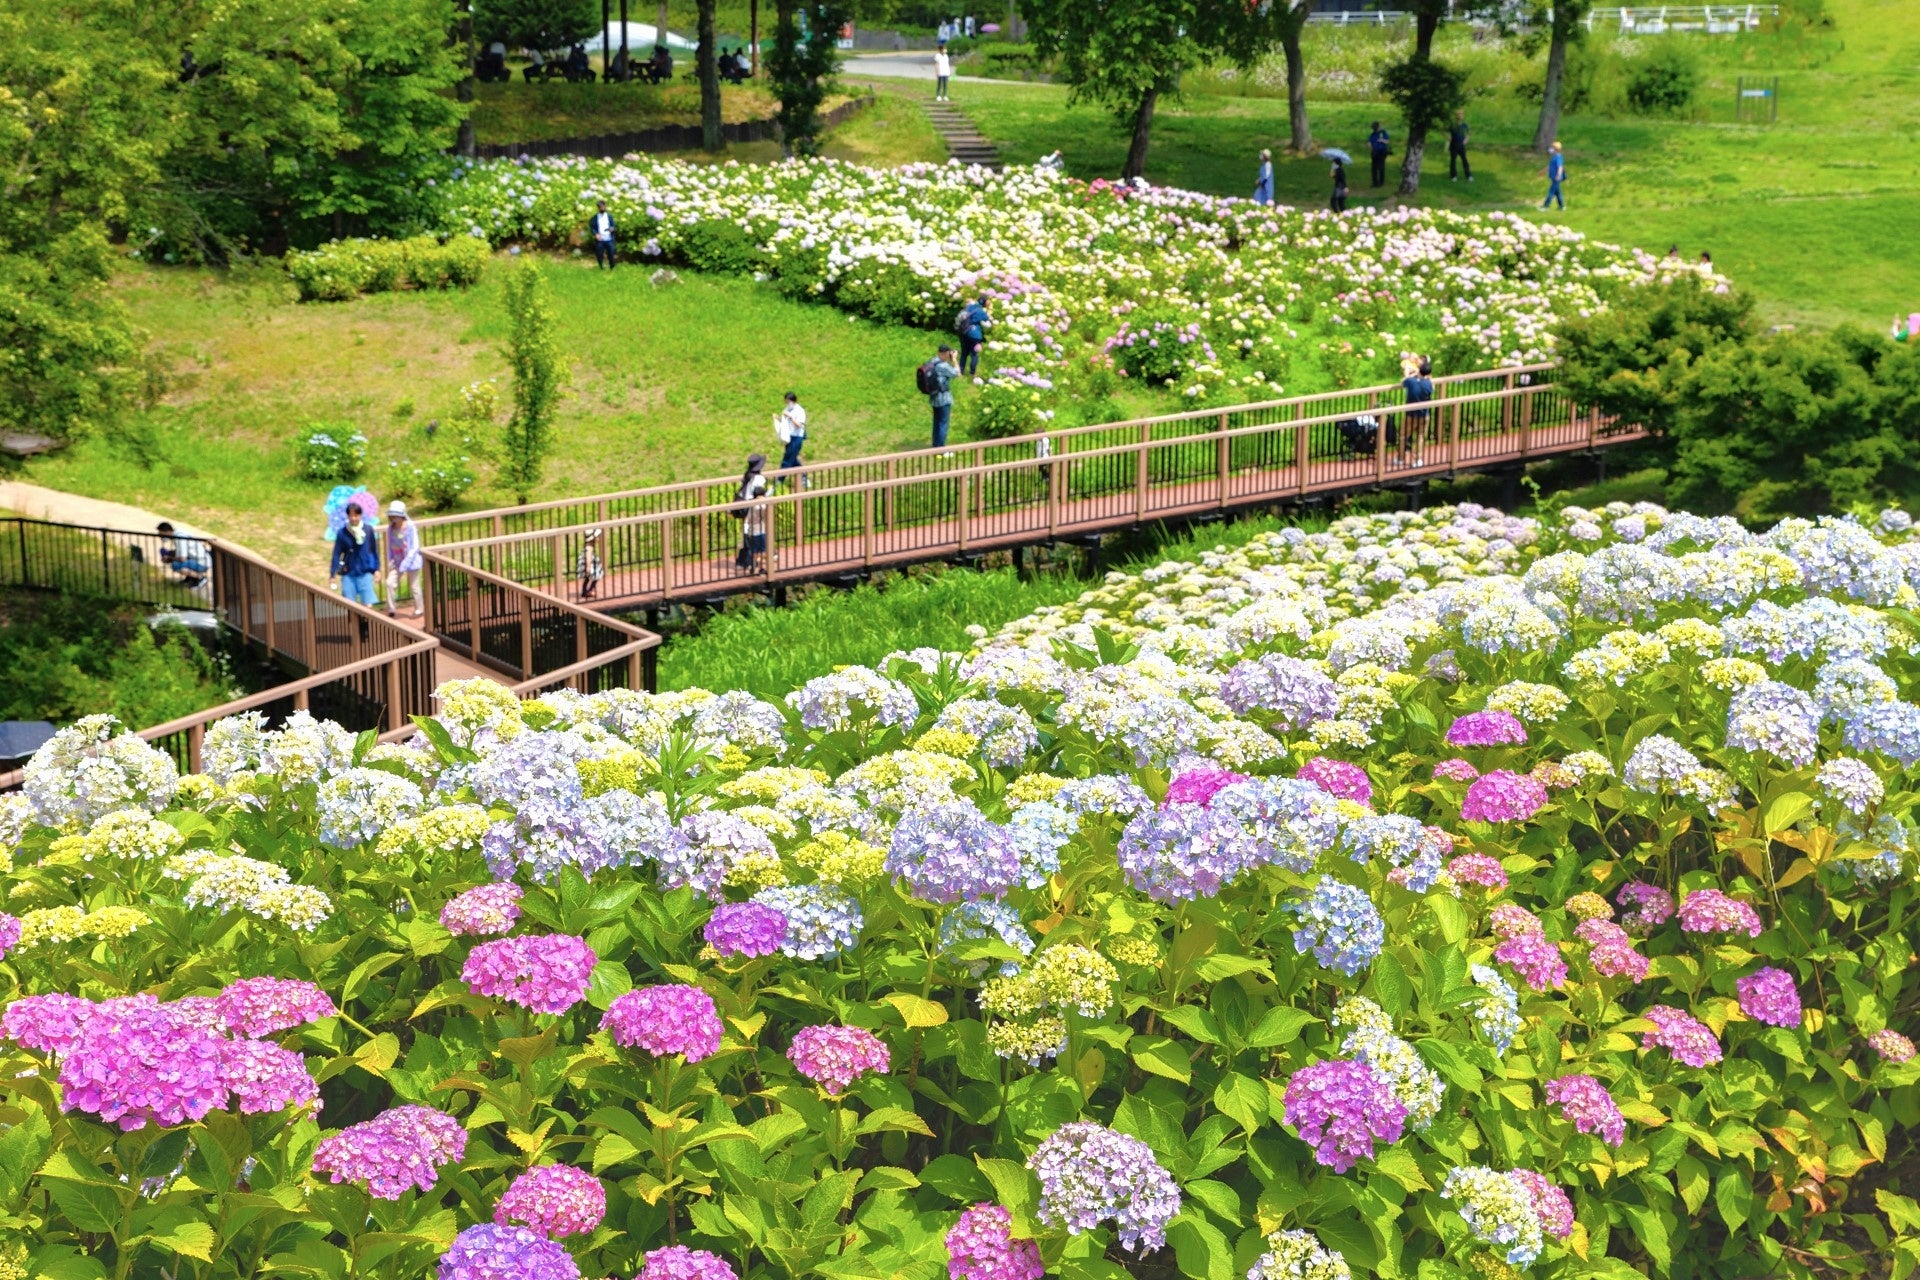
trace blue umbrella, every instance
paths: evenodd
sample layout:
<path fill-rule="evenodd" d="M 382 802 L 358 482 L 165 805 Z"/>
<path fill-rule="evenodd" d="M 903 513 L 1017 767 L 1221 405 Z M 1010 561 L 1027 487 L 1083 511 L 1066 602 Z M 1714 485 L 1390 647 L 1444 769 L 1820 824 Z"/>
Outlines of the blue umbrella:
<path fill-rule="evenodd" d="M 1329 147 L 1324 149 L 1319 153 L 1322 158 L 1333 160 L 1343 164 L 1352 164 L 1352 158 L 1347 152 L 1337 148 Z"/>

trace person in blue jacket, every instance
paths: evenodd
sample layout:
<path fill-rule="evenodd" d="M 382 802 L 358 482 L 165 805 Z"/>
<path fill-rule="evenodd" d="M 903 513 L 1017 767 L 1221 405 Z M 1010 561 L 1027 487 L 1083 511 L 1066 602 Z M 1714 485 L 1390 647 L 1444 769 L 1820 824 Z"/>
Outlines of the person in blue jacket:
<path fill-rule="evenodd" d="M 349 503 L 346 508 L 347 521 L 336 535 L 329 567 L 330 586 L 339 590 L 344 597 L 371 608 L 377 603 L 375 582 L 380 568 L 378 534 L 365 522 L 359 503 Z"/>
<path fill-rule="evenodd" d="M 1254 200 L 1257 204 L 1266 205 L 1272 204 L 1274 199 L 1274 177 L 1270 150 L 1264 148 L 1260 154 L 1261 161 L 1254 191 Z"/>
<path fill-rule="evenodd" d="M 1562 188 L 1567 176 L 1567 168 L 1561 143 L 1557 140 L 1552 143 L 1547 165 L 1547 173 L 1549 188 L 1541 207 L 1545 209 L 1556 202 L 1563 211 L 1565 207 Z"/>
<path fill-rule="evenodd" d="M 1386 178 L 1386 168 L 1391 146 L 1390 136 L 1380 121 L 1374 120 L 1368 139 L 1371 163 L 1371 183 L 1375 188 L 1384 185 Z"/>
<path fill-rule="evenodd" d="M 958 327 L 961 342 L 959 370 L 961 374 L 970 376 L 978 372 L 979 354 L 984 342 L 985 330 L 993 324 L 988 308 L 988 298 L 983 295 L 963 309 Z"/>

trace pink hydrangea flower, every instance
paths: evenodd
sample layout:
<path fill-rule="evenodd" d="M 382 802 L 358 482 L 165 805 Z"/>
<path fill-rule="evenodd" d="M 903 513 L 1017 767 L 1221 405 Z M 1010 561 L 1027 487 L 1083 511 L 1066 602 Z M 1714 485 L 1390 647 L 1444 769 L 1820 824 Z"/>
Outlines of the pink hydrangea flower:
<path fill-rule="evenodd" d="M 1462 802 L 1462 820 L 1496 823 L 1527 821 L 1548 803 L 1546 789 L 1534 778 L 1507 770 L 1493 770 L 1481 776 L 1470 785 Z"/>
<path fill-rule="evenodd" d="M 258 977 L 236 981 L 225 988 L 215 999 L 215 1007 L 225 1027 L 243 1036 L 259 1038 L 336 1015 L 338 1011 L 330 997 L 310 982 L 270 977 Z"/>
<path fill-rule="evenodd" d="M 1510 966 L 1534 989 L 1543 991 L 1555 989 L 1565 982 L 1568 972 L 1557 945 L 1538 932 L 1518 934 L 1503 941 L 1494 950 L 1494 958 Z"/>
<path fill-rule="evenodd" d="M 77 1036 L 63 1054 L 59 1078 L 63 1089 L 62 1109 L 86 1111 L 129 1132 L 151 1124 L 168 1127 L 198 1120 L 227 1103 L 230 1090 L 222 1061 L 223 1039 L 147 995 L 101 1001 L 82 1017 Z"/>
<path fill-rule="evenodd" d="M 1688 1066 L 1703 1067 L 1719 1062 L 1723 1055 L 1717 1038 L 1710 1028 L 1682 1010 L 1668 1006 L 1656 1005 L 1647 1010 L 1643 1016 L 1656 1025 L 1643 1036 L 1643 1047 L 1666 1047 L 1675 1059 Z"/>
<path fill-rule="evenodd" d="M 1315 1152 L 1316 1161 L 1338 1173 L 1345 1173 L 1358 1159 L 1373 1157 L 1376 1141 L 1391 1145 L 1401 1138 L 1408 1109 L 1394 1094 L 1389 1078 L 1365 1062 L 1332 1059 L 1304 1067 L 1289 1080 L 1284 1093 L 1284 1119 Z"/>
<path fill-rule="evenodd" d="M 0 1018 L 0 1037 L 37 1052 L 55 1055 L 64 1054 L 78 1041 L 82 1024 L 94 1009 L 93 1002 L 61 992 L 20 998 L 10 1003 Z"/>
<path fill-rule="evenodd" d="M 1610 921 L 1596 918 L 1582 921 L 1575 929 L 1576 938 L 1590 945 L 1589 960 L 1597 973 L 1604 977 L 1626 977 L 1636 984 L 1646 978 L 1651 962 L 1633 947 L 1631 937 L 1624 929 Z"/>
<path fill-rule="evenodd" d="M 804 1027 L 796 1032 L 787 1056 L 801 1074 L 821 1085 L 831 1095 L 843 1094 L 861 1075 L 869 1072 L 884 1073 L 890 1069 L 890 1053 L 886 1045 L 870 1032 L 858 1027 L 819 1025 Z"/>
<path fill-rule="evenodd" d="M 291 1107 L 320 1109 L 318 1086 L 307 1069 L 303 1056 L 268 1041 L 249 1039 L 219 1041 L 220 1069 L 226 1085 L 233 1095 L 233 1103 L 244 1113 L 255 1114 L 277 1112 Z"/>
<path fill-rule="evenodd" d="M 1706 888 L 1689 893 L 1680 904 L 1679 917 L 1682 931 L 1697 933 L 1743 933 L 1749 937 L 1757 937 L 1762 931 L 1762 921 L 1752 907 L 1716 889 Z"/>
<path fill-rule="evenodd" d="M 1781 1027 L 1798 1027 L 1802 1020 L 1802 1002 L 1792 977 L 1783 970 L 1770 966 L 1764 966 L 1753 973 L 1737 980 L 1736 987 L 1740 1009 L 1750 1018 L 1758 1022 Z"/>
<path fill-rule="evenodd" d="M 1565 1240 L 1571 1235 L 1575 1220 L 1573 1207 L 1565 1191 L 1534 1170 L 1517 1167 L 1508 1174 L 1528 1197 L 1543 1231 L 1556 1239 Z"/>
<path fill-rule="evenodd" d="M 4 959 L 7 954 L 19 941 L 23 928 L 22 923 L 17 917 L 4 913 L 0 913 L 0 959 Z"/>
<path fill-rule="evenodd" d="M 643 1255 L 643 1266 L 632 1280 L 739 1280 L 736 1272 L 725 1260 L 711 1252 L 675 1245 L 654 1250 Z"/>
<path fill-rule="evenodd" d="M 1505 889 L 1508 884 L 1508 877 L 1498 860 L 1485 854 L 1469 853 L 1453 858 L 1447 865 L 1448 874 L 1459 884 L 1476 886 L 1496 893 Z"/>
<path fill-rule="evenodd" d="M 1436 779 L 1460 782 L 1471 782 L 1481 776 L 1478 768 L 1464 758 L 1454 757 L 1440 762 L 1434 766 L 1433 775 Z"/>
<path fill-rule="evenodd" d="M 1886 1061 L 1895 1065 L 1901 1065 L 1913 1059 L 1916 1052 L 1914 1041 L 1889 1027 L 1871 1034 L 1868 1038 L 1868 1044 Z"/>
<path fill-rule="evenodd" d="M 724 957 L 754 958 L 772 954 L 788 941 L 790 929 L 786 916 L 772 906 L 750 901 L 742 903 L 723 903 L 716 907 L 703 931 L 703 939 Z"/>
<path fill-rule="evenodd" d="M 495 1207 L 493 1222 L 502 1225 L 522 1225 L 551 1239 L 592 1232 L 605 1217 L 607 1206 L 605 1188 L 598 1178 L 583 1170 L 566 1165 L 556 1164 L 534 1167 L 516 1177 Z"/>
<path fill-rule="evenodd" d="M 520 902 L 524 893 L 519 886 L 509 882 L 499 882 L 481 885 L 457 895 L 443 906 L 439 921 L 449 932 L 457 936 L 496 936 L 509 932 L 521 915 Z"/>
<path fill-rule="evenodd" d="M 475 946 L 465 962 L 462 977 L 476 994 L 502 999 L 541 1013 L 562 1014 L 584 998 L 597 956 L 582 939 L 569 935 L 540 935 L 505 938 Z"/>
<path fill-rule="evenodd" d="M 1297 777 L 1338 798 L 1349 799 L 1361 804 L 1370 804 L 1372 796 L 1372 785 L 1364 770 L 1350 763 L 1325 757 L 1314 757 L 1306 762 L 1298 772 Z"/>
<path fill-rule="evenodd" d="M 1010 1212 L 996 1204 L 979 1202 L 965 1211 L 944 1238 L 949 1256 L 949 1280 L 1041 1280 L 1044 1270 L 1036 1241 L 1012 1238 Z"/>
<path fill-rule="evenodd" d="M 1527 934 L 1539 934 L 1543 932 L 1543 927 L 1539 919 L 1531 912 L 1513 903 L 1502 903 L 1494 906 L 1489 917 L 1491 930 L 1497 939 L 1504 940 Z"/>
<path fill-rule="evenodd" d="M 353 1182 L 361 1184 L 376 1198 L 396 1200 L 409 1188 L 432 1191 L 440 1167 L 462 1159 L 469 1135 L 453 1116 L 423 1106 L 402 1105 L 321 1140 L 314 1152 L 313 1173 L 330 1175 L 332 1183 Z"/>
<path fill-rule="evenodd" d="M 1246 776 L 1223 768 L 1202 767 L 1185 771 L 1174 778 L 1168 788 L 1163 804 L 1189 804 L 1208 806 L 1218 792 L 1237 782 L 1246 780 Z"/>
<path fill-rule="evenodd" d="M 1450 725 L 1444 740 L 1451 746 L 1467 748 L 1522 745 L 1527 741 L 1526 730 L 1521 721 L 1510 713 L 1496 710 L 1484 710 L 1459 717 Z"/>
<path fill-rule="evenodd" d="M 1591 1075 L 1575 1074 L 1548 1081 L 1543 1089 L 1548 1102 L 1560 1106 L 1565 1117 L 1579 1132 L 1600 1137 L 1608 1146 L 1617 1147 L 1624 1141 L 1625 1119 L 1606 1088 Z"/>
<path fill-rule="evenodd" d="M 1627 912 L 1620 919 L 1622 924 L 1632 932 L 1646 933 L 1660 926 L 1673 917 L 1675 909 L 1673 897 L 1665 889 L 1649 883 L 1634 881 L 1623 886 L 1616 895 L 1616 903 Z"/>
<path fill-rule="evenodd" d="M 705 991 L 691 985 L 665 984 L 631 990 L 614 999 L 600 1023 L 620 1046 L 640 1048 L 657 1058 L 681 1053 L 689 1063 L 699 1062 L 718 1051 L 724 1031 L 714 1001 Z"/>

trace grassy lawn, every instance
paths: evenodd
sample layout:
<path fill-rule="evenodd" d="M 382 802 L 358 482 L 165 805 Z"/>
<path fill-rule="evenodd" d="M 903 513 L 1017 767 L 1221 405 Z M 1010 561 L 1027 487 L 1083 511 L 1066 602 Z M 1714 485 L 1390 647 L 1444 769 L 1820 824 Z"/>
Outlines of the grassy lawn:
<path fill-rule="evenodd" d="M 1834 30 L 1692 39 L 1704 62 L 1704 86 L 1695 119 L 1595 114 L 1569 115 L 1561 128 L 1570 161 L 1569 210 L 1545 215 L 1605 239 L 1660 251 L 1677 242 L 1689 258 L 1706 248 L 1732 277 L 1759 294 L 1770 317 L 1782 321 L 1884 325 L 1893 313 L 1920 308 L 1920 263 L 1913 252 L 1913 204 L 1920 195 L 1920 26 L 1905 0 L 1827 0 Z M 1282 147 L 1287 135 L 1284 91 L 1260 78 L 1231 80 L 1196 76 L 1195 91 L 1158 113 L 1148 170 L 1151 180 L 1223 194 L 1250 193 L 1261 147 Z M 1511 91 L 1528 69 L 1516 53 L 1502 60 L 1457 31 L 1443 39 L 1441 54 L 1471 66 L 1479 93 L 1471 107 L 1475 182 L 1446 181 L 1444 144 L 1430 149 L 1419 202 L 1470 210 L 1537 210 L 1544 187 L 1541 159 L 1528 149 L 1538 110 Z M 1126 135 L 1112 116 L 1091 105 L 1069 106 L 1062 86 L 1006 82 L 956 85 L 955 98 L 1012 163 L 1028 163 L 1057 148 L 1078 177 L 1117 174 L 1125 155 Z M 1370 121 L 1383 117 L 1397 137 L 1402 131 L 1385 105 L 1358 99 L 1366 76 L 1338 68 L 1325 76 L 1333 85 L 1309 103 L 1316 137 L 1362 156 Z M 1735 81 L 1741 74 L 1780 76 L 1780 121 L 1769 127 L 1732 122 Z M 1319 205 L 1330 190 L 1324 160 L 1276 156 L 1276 186 L 1283 201 Z M 1392 189 L 1367 189 L 1362 161 L 1352 205 L 1384 204 Z M 1308 46 L 1309 65 L 1321 51 L 1353 66 L 1353 50 Z M 1344 38 L 1316 28 L 1316 41 Z"/>
<path fill-rule="evenodd" d="M 698 84 L 681 76 L 669 85 L 546 82 L 478 83 L 473 114 L 476 139 L 483 145 L 581 137 L 643 130 L 669 125 L 699 125 L 700 99 Z M 731 123 L 768 118 L 777 111 L 777 99 L 762 85 L 722 86 L 722 120 Z"/>

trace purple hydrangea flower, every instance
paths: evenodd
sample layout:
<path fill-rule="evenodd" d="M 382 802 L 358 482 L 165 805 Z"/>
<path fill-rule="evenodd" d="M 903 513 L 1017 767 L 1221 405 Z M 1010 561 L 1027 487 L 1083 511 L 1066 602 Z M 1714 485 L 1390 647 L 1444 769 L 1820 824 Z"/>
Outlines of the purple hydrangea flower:
<path fill-rule="evenodd" d="M 801 1074 L 821 1085 L 832 1096 L 843 1094 L 860 1076 L 869 1072 L 884 1074 L 890 1067 L 890 1053 L 886 1045 L 869 1031 L 855 1027 L 817 1025 L 802 1028 L 796 1032 L 787 1056 Z"/>
<path fill-rule="evenodd" d="M 1480 770 L 1470 762 L 1461 757 L 1454 757 L 1437 763 L 1433 769 L 1434 779 L 1460 782 L 1471 782 L 1480 776 Z"/>
<path fill-rule="evenodd" d="M 106 1000 L 95 1005 L 80 1019 L 77 1036 L 63 1054 L 59 1078 L 63 1089 L 62 1110 L 82 1110 L 130 1132 L 152 1123 L 165 1127 L 196 1121 L 227 1103 L 230 1090 L 222 1061 L 223 1039 L 180 1012 L 145 995 Z"/>
<path fill-rule="evenodd" d="M 1044 1270 L 1036 1241 L 1012 1238 L 1010 1212 L 996 1204 L 979 1202 L 965 1211 L 944 1238 L 949 1256 L 949 1280 L 1041 1280 Z"/>
<path fill-rule="evenodd" d="M 425 1107 L 404 1104 L 320 1141 L 314 1152 L 313 1173 L 330 1175 L 333 1183 L 360 1182 L 375 1198 L 397 1200 L 409 1187 L 431 1192 L 440 1167 L 461 1160 L 467 1144 L 467 1132 L 453 1116 Z"/>
<path fill-rule="evenodd" d="M 1401 1138 L 1407 1112 L 1385 1075 L 1367 1063 L 1337 1059 L 1315 1063 L 1293 1074 L 1284 1092 L 1285 1123 L 1295 1129 L 1301 1139 L 1314 1148 L 1317 1162 L 1342 1174 L 1359 1159 L 1373 1157 L 1376 1142 L 1392 1145 Z"/>
<path fill-rule="evenodd" d="M 1672 919 L 1675 909 L 1674 898 L 1665 889 L 1648 883 L 1635 881 L 1624 885 L 1616 895 L 1616 903 L 1626 910 L 1620 921 L 1629 931 L 1646 933 Z"/>
<path fill-rule="evenodd" d="M 336 1015 L 338 1011 L 332 1000 L 313 983 L 270 977 L 237 980 L 225 988 L 215 1000 L 218 1013 L 227 1028 L 243 1036 L 259 1038 Z"/>
<path fill-rule="evenodd" d="M 1333 680 L 1314 663 L 1284 655 L 1270 654 L 1237 663 L 1222 680 L 1218 696 L 1235 712 L 1243 715 L 1256 711 L 1272 713 L 1277 727 L 1288 730 L 1303 730 L 1320 721 L 1331 719 L 1337 714 L 1338 689 Z"/>
<path fill-rule="evenodd" d="M 578 1265 L 564 1247 L 521 1227 L 482 1222 L 462 1230 L 439 1263 L 438 1280 L 580 1280 Z"/>
<path fill-rule="evenodd" d="M 494 936 L 507 933 L 522 914 L 519 905 L 523 892 L 519 886 L 510 882 L 496 882 L 478 886 L 454 897 L 443 906 L 439 922 L 455 936 Z"/>
<path fill-rule="evenodd" d="M 643 1265 L 633 1280 L 738 1280 L 737 1272 L 723 1259 L 709 1251 L 692 1249 L 686 1246 L 673 1245 L 651 1251 L 643 1255 Z"/>
<path fill-rule="evenodd" d="M 605 1217 L 607 1206 L 605 1188 L 598 1178 L 583 1170 L 566 1165 L 556 1164 L 534 1167 L 516 1177 L 495 1207 L 494 1222 L 501 1225 L 519 1224 L 550 1239 L 592 1232 Z"/>
<path fill-rule="evenodd" d="M 1768 754 L 1798 768 L 1811 764 L 1817 755 L 1821 713 L 1809 693 L 1775 680 L 1763 680 L 1740 690 L 1731 698 L 1726 737 L 1728 747 Z"/>
<path fill-rule="evenodd" d="M 1499 892 L 1507 887 L 1508 877 L 1498 860 L 1488 855 L 1475 853 L 1469 853 L 1453 858 L 1447 865 L 1447 872 L 1458 884 L 1478 886 L 1492 892 Z"/>
<path fill-rule="evenodd" d="M 1743 933 L 1749 937 L 1757 937 L 1762 931 L 1762 923 L 1756 911 L 1750 906 L 1716 889 L 1707 888 L 1694 891 L 1686 896 L 1679 908 L 1680 925 L 1683 931 L 1695 933 Z"/>
<path fill-rule="evenodd" d="M 218 1041 L 220 1072 L 226 1088 L 231 1091 L 233 1104 L 244 1114 L 274 1113 L 291 1107 L 319 1107 L 318 1086 L 308 1071 L 302 1055 L 267 1041 L 241 1039 Z"/>
<path fill-rule="evenodd" d="M 541 1013 L 562 1014 L 584 998 L 597 956 L 582 939 L 569 935 L 540 935 L 505 938 L 475 946 L 463 966 L 462 977 L 476 994 L 503 999 Z"/>
<path fill-rule="evenodd" d="M 1538 932 L 1522 932 L 1502 941 L 1494 950 L 1494 959 L 1512 967 L 1531 988 L 1541 991 L 1556 989 L 1566 981 L 1568 971 L 1557 945 Z"/>
<path fill-rule="evenodd" d="M 1545 787 L 1531 776 L 1506 770 L 1492 770 L 1470 783 L 1462 803 L 1461 816 L 1463 820 L 1495 823 L 1525 821 L 1533 817 L 1549 801 Z"/>
<path fill-rule="evenodd" d="M 753 901 L 742 903 L 724 903 L 716 907 L 703 931 L 704 940 L 725 958 L 753 958 L 773 954 L 786 942 L 789 931 L 788 921 L 782 913 L 768 905 Z"/>
<path fill-rule="evenodd" d="M 1723 1055 L 1717 1039 L 1711 1029 L 1682 1010 L 1668 1006 L 1656 1005 L 1647 1010 L 1643 1016 L 1656 1025 L 1643 1036 L 1643 1047 L 1666 1047 L 1675 1059 L 1688 1066 L 1703 1067 L 1719 1062 Z"/>
<path fill-rule="evenodd" d="M 690 985 L 665 984 L 631 990 L 614 999 L 600 1023 L 622 1047 L 637 1047 L 658 1058 L 681 1053 L 689 1063 L 698 1062 L 718 1051 L 723 1031 L 714 1001 L 704 990 Z"/>
<path fill-rule="evenodd" d="M 1046 1226 L 1062 1226 L 1076 1234 L 1094 1229 L 1103 1220 L 1111 1219 L 1117 1227 L 1120 1245 L 1138 1252 L 1156 1250 L 1164 1246 L 1166 1224 L 1179 1212 L 1182 1195 L 1147 1143 L 1091 1122 L 1077 1121 L 1062 1126 L 1039 1144 L 1027 1163 L 1042 1187 L 1037 1217 Z"/>
<path fill-rule="evenodd" d="M 1129 821 L 1117 848 L 1118 863 L 1134 887 L 1157 901 L 1175 902 L 1215 896 L 1222 886 L 1256 865 L 1257 851 L 1238 822 L 1226 813 L 1195 803 L 1180 803 L 1145 812 Z"/>
<path fill-rule="evenodd" d="M 1890 1028 L 1885 1028 L 1871 1034 L 1868 1038 L 1868 1044 L 1886 1061 L 1895 1066 L 1911 1061 L 1917 1052 L 1913 1041 L 1908 1037 Z"/>
<path fill-rule="evenodd" d="M 1302 766 L 1296 776 L 1301 780 L 1316 786 L 1337 798 L 1352 800 L 1361 804 L 1369 804 L 1372 798 L 1372 785 L 1365 771 L 1358 766 L 1326 757 L 1313 757 Z"/>
<path fill-rule="evenodd" d="M 1750 975 L 1737 979 L 1736 986 L 1740 1008 L 1750 1018 L 1758 1022 L 1781 1027 L 1798 1027 L 1802 1020 L 1802 1002 L 1792 977 L 1783 970 L 1766 965 Z"/>
<path fill-rule="evenodd" d="M 917 898 L 943 904 L 1000 897 L 1023 879 L 1020 850 L 1009 830 L 987 819 L 970 801 L 955 799 L 904 814 L 893 834 L 885 864 L 888 872 L 900 878 Z"/>
<path fill-rule="evenodd" d="M 1598 1136 L 1609 1146 L 1618 1147 L 1624 1141 L 1625 1119 L 1604 1085 L 1590 1075 L 1574 1074 L 1548 1081 L 1544 1087 L 1546 1101 L 1561 1107 L 1564 1116 L 1578 1132 Z"/>
<path fill-rule="evenodd" d="M 4 913 L 0 913 L 0 959 L 4 959 L 7 954 L 19 941 L 22 931 L 22 923 L 17 917 Z"/>
<path fill-rule="evenodd" d="M 1186 770 L 1171 780 L 1164 801 L 1164 805 L 1209 805 L 1218 792 L 1235 783 L 1246 780 L 1244 775 L 1222 768 L 1208 766 Z"/>
<path fill-rule="evenodd" d="M 1450 726 L 1445 736 L 1448 745 L 1468 748 L 1522 745 L 1527 741 L 1526 730 L 1521 721 L 1509 712 L 1494 710 L 1484 710 L 1459 717 Z"/>
<path fill-rule="evenodd" d="M 1575 1222 L 1573 1207 L 1565 1191 L 1534 1170 L 1517 1167 L 1508 1174 L 1525 1192 L 1543 1231 L 1556 1239 L 1565 1240 L 1570 1236 Z"/>
<path fill-rule="evenodd" d="M 1631 936 L 1621 927 L 1611 921 L 1596 918 L 1582 921 L 1575 929 L 1575 936 L 1590 945 L 1589 960 L 1597 973 L 1604 977 L 1626 977 L 1636 984 L 1647 977 L 1651 962 L 1633 947 Z"/>

